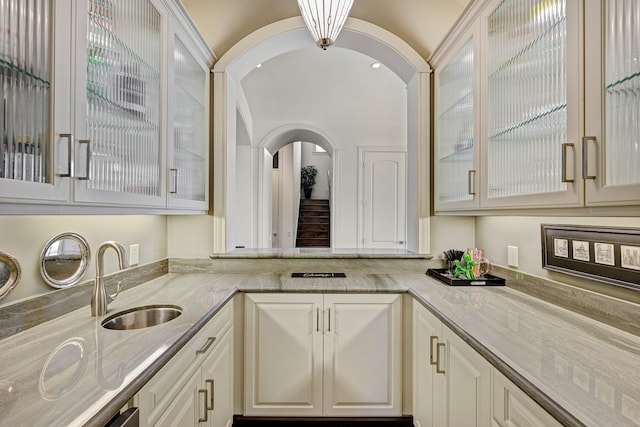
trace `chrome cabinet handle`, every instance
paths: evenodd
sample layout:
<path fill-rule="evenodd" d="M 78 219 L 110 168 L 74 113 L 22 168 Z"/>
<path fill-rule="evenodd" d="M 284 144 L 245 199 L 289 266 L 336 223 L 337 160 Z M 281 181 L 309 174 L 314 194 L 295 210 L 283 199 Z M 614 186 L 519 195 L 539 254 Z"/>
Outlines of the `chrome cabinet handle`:
<path fill-rule="evenodd" d="M 204 404 L 203 409 L 204 407 L 204 415 L 203 417 L 199 417 L 198 421 L 201 422 L 206 422 L 208 421 L 207 396 L 207 390 L 205 389 L 199 389 L 198 392 L 199 396 L 203 394 L 204 399 L 203 400 Z"/>
<path fill-rule="evenodd" d="M 471 195 L 476 195 L 475 188 L 475 181 L 476 171 L 474 170 L 469 170 L 468 173 L 468 193 Z"/>
<path fill-rule="evenodd" d="M 197 350 L 196 353 L 197 354 L 201 354 L 206 353 L 209 348 L 214 342 L 216 339 L 216 337 L 208 337 L 208 338 L 206 342 L 201 349 Z"/>
<path fill-rule="evenodd" d="M 74 139 L 74 135 L 70 133 L 61 133 L 59 137 L 66 138 L 68 143 L 67 160 L 67 173 L 57 175 L 63 177 L 73 177 L 74 171 L 74 143 L 75 145 Z"/>
<path fill-rule="evenodd" d="M 567 148 L 571 147 L 573 150 L 575 146 L 573 143 L 563 143 L 562 146 L 562 182 L 566 183 L 570 183 L 574 182 L 574 179 L 569 179 L 567 176 Z"/>
<path fill-rule="evenodd" d="M 429 352 L 430 364 L 432 365 L 436 365 L 436 361 L 434 358 L 434 354 L 433 350 L 434 346 L 434 342 L 437 341 L 438 337 L 436 336 L 430 336 L 430 347 Z"/>
<path fill-rule="evenodd" d="M 318 307 L 317 310 L 316 320 L 317 324 L 317 332 L 320 332 L 319 322 L 320 320 L 320 310 Z"/>
<path fill-rule="evenodd" d="M 170 169 L 170 188 L 169 192 L 172 194 L 176 194 L 178 190 L 177 191 L 178 177 L 178 169 L 174 168 Z"/>
<path fill-rule="evenodd" d="M 588 172 L 589 163 L 588 154 L 589 141 L 597 142 L 597 138 L 593 136 L 586 136 L 582 138 L 582 176 L 584 180 L 591 179 L 596 179 L 596 175 L 590 175 Z"/>
<path fill-rule="evenodd" d="M 437 343 L 436 350 L 437 357 L 436 360 L 436 372 L 441 374 L 445 374 L 445 370 L 440 367 L 440 360 L 441 362 L 440 353 L 440 349 L 445 347 L 445 343 Z"/>
<path fill-rule="evenodd" d="M 209 385 L 209 391 L 210 395 L 207 407 L 208 410 L 214 410 L 214 380 L 212 379 L 208 379 L 204 381 L 206 382 L 205 383 Z"/>
<path fill-rule="evenodd" d="M 77 177 L 77 179 L 82 180 L 89 180 L 90 178 L 90 174 L 91 152 L 91 145 L 90 140 L 78 140 L 79 145 L 80 144 L 86 144 L 87 148 L 86 147 L 87 152 L 86 163 L 86 168 L 85 173 L 87 174 L 83 177 Z"/>
<path fill-rule="evenodd" d="M 328 312 L 328 332 L 331 332 L 331 310 L 329 307 Z"/>

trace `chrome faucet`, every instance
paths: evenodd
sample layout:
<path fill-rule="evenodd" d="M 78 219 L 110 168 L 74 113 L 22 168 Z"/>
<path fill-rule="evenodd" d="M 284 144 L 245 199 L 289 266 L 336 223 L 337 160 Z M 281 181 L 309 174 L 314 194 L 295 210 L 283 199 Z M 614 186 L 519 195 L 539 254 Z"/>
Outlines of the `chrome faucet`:
<path fill-rule="evenodd" d="M 105 251 L 109 248 L 113 248 L 117 254 L 120 270 L 125 269 L 129 266 L 126 261 L 126 253 L 124 247 L 120 244 L 114 241 L 107 241 L 101 244 L 97 252 L 96 261 L 96 274 L 91 301 L 91 312 L 92 316 L 101 316 L 106 314 L 108 304 L 114 300 L 120 292 L 122 282 L 118 282 L 116 291 L 113 295 L 107 294 L 104 283 L 103 273 L 104 267 L 104 262 L 103 260 Z"/>

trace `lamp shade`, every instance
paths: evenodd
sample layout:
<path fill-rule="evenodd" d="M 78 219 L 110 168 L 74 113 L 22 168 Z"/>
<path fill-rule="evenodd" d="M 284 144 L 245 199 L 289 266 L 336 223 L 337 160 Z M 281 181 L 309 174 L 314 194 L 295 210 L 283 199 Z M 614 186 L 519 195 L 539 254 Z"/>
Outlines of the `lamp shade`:
<path fill-rule="evenodd" d="M 299 7 L 306 24 L 318 46 L 324 50 L 334 43 L 346 20 L 353 4 L 353 0 L 298 0 Z"/>

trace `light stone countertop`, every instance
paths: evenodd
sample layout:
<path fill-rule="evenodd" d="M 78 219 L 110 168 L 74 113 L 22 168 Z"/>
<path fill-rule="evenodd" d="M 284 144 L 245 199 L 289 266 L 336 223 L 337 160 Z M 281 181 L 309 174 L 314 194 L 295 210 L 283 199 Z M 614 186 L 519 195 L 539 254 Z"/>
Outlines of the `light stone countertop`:
<path fill-rule="evenodd" d="M 109 307 L 109 314 L 131 307 L 152 304 L 175 304 L 184 308 L 183 314 L 170 322 L 150 328 L 127 331 L 111 331 L 100 327 L 100 319 L 92 318 L 88 306 L 0 341 L 0 426 L 102 425 L 174 354 L 237 292 L 409 292 L 511 379 L 567 425 L 610 426 L 640 426 L 640 337 L 624 332 L 505 287 L 449 287 L 419 273 L 367 274 L 347 270 L 347 278 L 294 279 L 284 274 L 168 274 L 123 292 Z"/>

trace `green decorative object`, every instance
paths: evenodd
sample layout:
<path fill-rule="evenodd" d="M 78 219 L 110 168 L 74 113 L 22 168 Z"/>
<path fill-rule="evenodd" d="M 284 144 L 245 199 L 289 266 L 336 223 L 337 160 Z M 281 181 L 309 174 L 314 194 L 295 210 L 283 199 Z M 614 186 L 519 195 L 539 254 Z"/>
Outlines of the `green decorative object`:
<path fill-rule="evenodd" d="M 472 256 L 469 252 L 465 252 L 460 260 L 454 260 L 455 267 L 453 273 L 453 277 L 456 278 L 460 277 L 462 275 L 466 276 L 467 279 L 472 280 L 476 278 L 474 273 L 472 270 L 473 267 L 478 265 L 478 262 L 473 260 Z"/>

